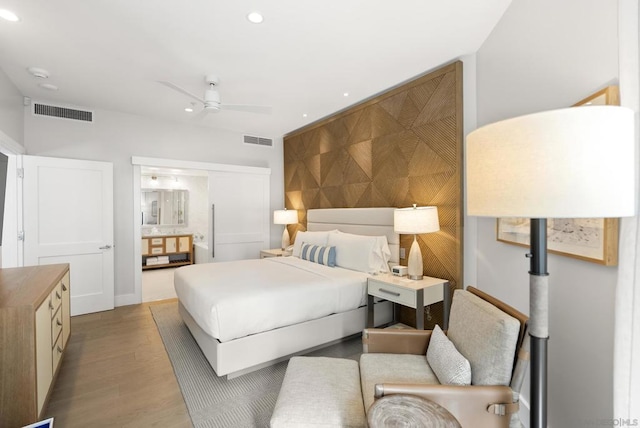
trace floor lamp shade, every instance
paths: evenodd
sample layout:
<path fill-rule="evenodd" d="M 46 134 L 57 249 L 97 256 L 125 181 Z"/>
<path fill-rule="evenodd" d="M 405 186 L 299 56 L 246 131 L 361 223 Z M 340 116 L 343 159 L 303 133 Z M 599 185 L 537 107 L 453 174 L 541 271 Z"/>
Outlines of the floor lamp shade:
<path fill-rule="evenodd" d="M 290 239 L 288 231 L 286 225 L 290 224 L 294 224 L 298 223 L 298 215 L 297 210 L 288 210 L 274 210 L 274 224 L 278 224 L 285 225 L 282 238 L 281 248 L 284 250 L 290 245 Z"/>
<path fill-rule="evenodd" d="M 531 219 L 529 325 L 531 353 L 531 365 L 530 428 L 547 428 L 547 344 L 549 336 L 548 313 L 547 233 L 546 218 L 617 217 L 634 215 L 636 205 L 634 115 L 633 110 L 615 106 L 585 106 L 537 113 L 497 122 L 478 129 L 467 136 L 466 147 L 466 178 L 467 214 L 474 216 L 507 217 L 523 217 Z"/>
<path fill-rule="evenodd" d="M 416 235 L 419 234 L 435 232 L 439 230 L 439 223 L 437 207 L 432 206 L 424 207 L 418 207 L 414 205 L 414 207 L 398 209 L 394 210 L 394 232 L 401 234 L 414 234 L 414 240 L 410 250 L 407 267 L 409 279 L 421 279 L 423 276 L 423 264 L 421 251 L 417 241 Z"/>
<path fill-rule="evenodd" d="M 615 106 L 584 106 L 544 112 L 514 118 L 491 124 L 478 129 L 467 136 L 466 149 L 466 186 L 468 215 L 500 217 L 552 218 L 617 217 L 634 215 L 635 197 L 634 115 L 632 110 Z"/>

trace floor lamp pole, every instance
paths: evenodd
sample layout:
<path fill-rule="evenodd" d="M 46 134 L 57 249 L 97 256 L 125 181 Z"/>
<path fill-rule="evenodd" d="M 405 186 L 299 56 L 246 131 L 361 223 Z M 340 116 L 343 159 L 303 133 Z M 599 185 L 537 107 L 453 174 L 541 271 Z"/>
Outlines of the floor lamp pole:
<path fill-rule="evenodd" d="M 547 258 L 547 219 L 531 219 L 530 226 L 531 237 L 530 250 L 530 272 L 530 324 L 529 329 L 531 341 L 531 391 L 530 428 L 547 428 L 547 345 L 549 337 L 548 330 L 548 311 L 549 313 Z"/>

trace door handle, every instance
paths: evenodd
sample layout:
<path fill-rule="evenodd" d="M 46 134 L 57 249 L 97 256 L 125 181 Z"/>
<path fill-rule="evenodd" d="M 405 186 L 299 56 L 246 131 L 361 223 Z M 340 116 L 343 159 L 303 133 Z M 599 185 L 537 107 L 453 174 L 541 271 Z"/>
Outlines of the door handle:
<path fill-rule="evenodd" d="M 213 259 L 216 255 L 216 204 L 211 204 L 211 256 Z"/>
<path fill-rule="evenodd" d="M 104 246 L 98 248 L 102 250 L 107 250 L 112 248 L 112 246 L 110 245 L 106 245 Z"/>

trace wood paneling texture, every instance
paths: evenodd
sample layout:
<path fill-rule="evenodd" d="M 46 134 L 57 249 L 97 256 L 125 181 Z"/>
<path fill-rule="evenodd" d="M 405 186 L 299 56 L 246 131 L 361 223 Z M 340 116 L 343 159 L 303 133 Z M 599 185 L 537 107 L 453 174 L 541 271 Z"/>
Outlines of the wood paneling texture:
<path fill-rule="evenodd" d="M 449 279 L 452 289 L 462 286 L 463 225 L 462 170 L 463 125 L 462 116 L 462 63 L 458 61 L 422 76 L 326 119 L 293 132 L 284 138 L 284 158 L 285 204 L 288 209 L 298 209 L 300 224 L 289 226 L 291 235 L 306 228 L 306 210 L 314 208 L 367 207 L 389 206 L 400 207 L 433 205 L 438 207 L 441 231 L 436 233 L 419 235 L 418 239 L 424 260 L 424 275 Z M 428 327 L 441 320 L 442 308 L 440 303 L 427 309 L 431 319 L 425 319 Z M 412 235 L 401 235 L 401 246 L 408 251 L 412 241 Z M 415 323 L 411 311 L 403 311 L 401 321 Z"/>

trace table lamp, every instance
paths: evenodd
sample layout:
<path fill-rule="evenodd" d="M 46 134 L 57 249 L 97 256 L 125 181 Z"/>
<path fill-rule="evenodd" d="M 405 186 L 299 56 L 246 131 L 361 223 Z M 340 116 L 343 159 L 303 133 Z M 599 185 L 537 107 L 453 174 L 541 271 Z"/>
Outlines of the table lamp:
<path fill-rule="evenodd" d="M 636 211 L 634 113 L 631 109 L 615 106 L 585 106 L 542 112 L 518 117 L 483 126 L 469 134 L 466 141 L 466 178 L 467 214 L 471 216 L 510 217 L 530 218 L 530 286 L 531 394 L 530 428 L 547 428 L 547 369 L 548 317 L 547 218 L 580 218 L 633 216 Z"/>
<path fill-rule="evenodd" d="M 412 207 L 398 209 L 394 210 L 394 231 L 399 234 L 413 234 L 414 238 L 409 255 L 407 267 L 408 275 L 409 279 L 418 280 L 423 279 L 423 263 L 421 251 L 417 241 L 417 234 L 429 233 L 439 231 L 439 224 L 437 207 L 433 206 L 417 207 L 415 203 Z"/>
<path fill-rule="evenodd" d="M 278 224 L 285 225 L 282 237 L 282 243 L 281 241 L 282 250 L 286 250 L 286 249 L 290 244 L 290 238 L 287 227 L 286 225 L 298 223 L 298 215 L 297 210 L 274 210 L 274 224 Z"/>

